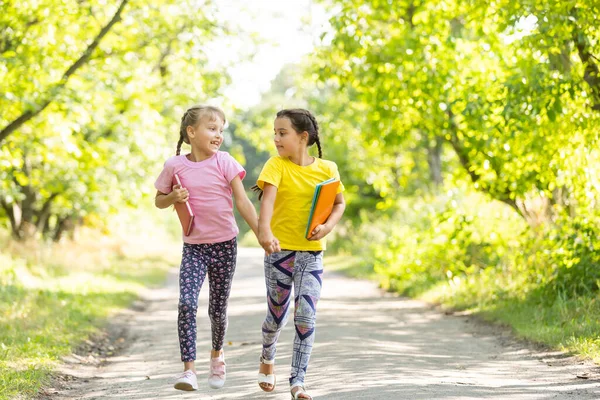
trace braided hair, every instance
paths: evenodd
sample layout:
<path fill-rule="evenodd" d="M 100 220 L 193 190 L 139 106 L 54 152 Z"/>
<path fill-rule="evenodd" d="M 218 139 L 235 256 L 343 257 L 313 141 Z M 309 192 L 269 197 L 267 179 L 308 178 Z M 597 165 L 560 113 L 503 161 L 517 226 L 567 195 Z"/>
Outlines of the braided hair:
<path fill-rule="evenodd" d="M 190 144 L 189 138 L 187 134 L 187 127 L 190 126 L 195 127 L 203 116 L 209 116 L 213 122 L 218 117 L 222 119 L 224 124 L 226 120 L 224 112 L 218 107 L 206 105 L 194 105 L 185 112 L 181 119 L 180 129 L 179 134 L 180 134 L 176 150 L 176 155 L 180 155 L 181 147 L 183 143 Z"/>
<path fill-rule="evenodd" d="M 319 159 L 322 158 L 322 150 L 319 135 L 319 126 L 315 118 L 309 110 L 297 108 L 296 109 L 283 109 L 277 113 L 276 118 L 288 118 L 290 121 L 293 128 L 298 134 L 306 131 L 308 134 L 308 146 L 317 145 Z M 257 193 L 258 193 L 259 200 L 262 199 L 263 191 L 255 184 L 251 189 Z"/>

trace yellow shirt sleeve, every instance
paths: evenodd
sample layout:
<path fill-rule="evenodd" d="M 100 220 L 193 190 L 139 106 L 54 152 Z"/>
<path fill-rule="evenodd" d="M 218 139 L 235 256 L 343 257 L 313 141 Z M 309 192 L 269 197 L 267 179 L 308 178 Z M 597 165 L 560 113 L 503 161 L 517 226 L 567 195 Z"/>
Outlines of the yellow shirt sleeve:
<path fill-rule="evenodd" d="M 281 180 L 282 174 L 282 169 L 278 157 L 271 157 L 265 164 L 259 176 L 257 181 L 257 185 L 260 189 L 264 189 L 264 184 L 267 183 L 271 184 L 278 188 L 279 188 Z"/>
<path fill-rule="evenodd" d="M 336 193 L 338 194 L 344 192 L 345 188 L 341 179 L 338 168 L 336 163 L 332 161 L 326 161 L 330 168 L 330 173 L 335 179 L 340 181 L 340 185 L 339 185 Z"/>

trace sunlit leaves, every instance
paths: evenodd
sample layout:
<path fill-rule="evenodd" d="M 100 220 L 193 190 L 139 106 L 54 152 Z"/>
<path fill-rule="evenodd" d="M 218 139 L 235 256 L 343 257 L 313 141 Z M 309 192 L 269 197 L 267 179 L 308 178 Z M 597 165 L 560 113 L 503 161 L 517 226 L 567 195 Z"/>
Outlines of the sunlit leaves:
<path fill-rule="evenodd" d="M 43 205 L 51 199 L 51 216 L 46 227 L 38 226 L 45 236 L 53 236 L 63 218 L 79 221 L 94 213 L 103 214 L 128 203 L 134 205 L 152 190 L 152 178 L 168 154 L 173 154 L 178 136 L 178 123 L 183 107 L 218 95 L 227 78 L 222 72 L 208 66 L 208 56 L 205 51 L 206 44 L 229 32 L 213 20 L 214 6 L 205 2 L 163 0 L 155 2 L 129 1 L 120 18 L 86 62 L 78 68 L 65 85 L 59 85 L 64 74 L 76 61 L 113 15 L 120 2 L 44 1 L 33 2 L 22 0 L 4 6 L 0 21 L 0 75 L 0 129 L 47 100 L 51 102 L 43 112 L 19 128 L 0 144 L 0 154 L 11 162 L 0 163 L 0 196 L 8 213 L 18 207 L 33 225 L 43 221 Z"/>
<path fill-rule="evenodd" d="M 330 24 L 338 30 L 316 60 L 321 80 L 337 82 L 347 95 L 351 106 L 368 110 L 366 121 L 359 122 L 367 140 L 382 140 L 382 150 L 394 154 L 418 154 L 409 151 L 424 144 L 419 138 L 440 136 L 446 140 L 475 187 L 502 201 L 511 202 L 529 197 L 532 192 L 551 198 L 557 186 L 567 185 L 571 194 L 577 190 L 575 183 L 566 181 L 562 161 L 579 146 L 593 146 L 595 139 L 591 128 L 599 116 L 586 112 L 585 100 L 591 97 L 582 76 L 584 67 L 577 58 L 573 37 L 575 31 L 585 32 L 592 50 L 599 40 L 592 7 L 572 2 L 540 6 L 539 2 L 495 3 L 448 1 L 400 2 L 354 1 L 350 2 L 334 2 L 338 7 Z M 446 174 L 462 174 L 451 164 L 446 164 Z M 570 138 L 577 136 L 589 138 L 574 146 Z M 559 175 L 563 177 L 560 185 L 555 182 Z"/>

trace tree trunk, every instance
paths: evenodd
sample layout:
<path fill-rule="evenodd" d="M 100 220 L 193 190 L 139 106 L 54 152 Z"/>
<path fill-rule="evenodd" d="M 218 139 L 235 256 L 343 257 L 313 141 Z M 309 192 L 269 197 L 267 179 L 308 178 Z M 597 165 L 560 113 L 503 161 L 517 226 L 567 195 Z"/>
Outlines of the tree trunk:
<path fill-rule="evenodd" d="M 53 236 L 52 240 L 56 242 L 60 241 L 64 234 L 66 232 L 74 228 L 73 218 L 70 216 L 68 216 L 63 218 L 59 218 L 56 229 Z"/>
<path fill-rule="evenodd" d="M 436 135 L 435 141 L 435 145 L 431 146 L 428 140 L 427 145 L 427 158 L 431 180 L 434 184 L 436 188 L 441 187 L 443 183 L 442 170 L 442 164 L 441 157 L 443 145 L 443 138 Z"/>
<path fill-rule="evenodd" d="M 0 203 L 5 211 L 9 219 L 11 227 L 11 233 L 14 239 L 21 240 L 20 232 L 19 228 L 20 222 L 16 221 L 18 216 L 20 220 L 20 216 L 16 214 L 15 205 L 6 203 L 5 199 L 0 199 Z"/>
<path fill-rule="evenodd" d="M 454 116 L 451 110 L 448 110 L 447 113 L 452 131 L 450 134 L 450 139 L 448 140 L 458 157 L 461 164 L 470 177 L 472 182 L 477 183 L 481 177 L 473 170 L 472 160 L 469 157 L 468 151 L 466 150 L 458 137 L 454 122 Z M 492 194 L 487 191 L 493 198 L 502 202 L 508 205 L 512 208 L 523 218 L 527 221 L 527 217 L 523 213 L 516 201 L 511 198 L 511 192 L 507 190 L 505 193 L 496 193 Z"/>
<path fill-rule="evenodd" d="M 584 79 L 590 88 L 592 103 L 592 109 L 596 111 L 600 111 L 600 70 L 597 63 L 600 60 L 590 52 L 590 45 L 588 37 L 583 33 L 580 27 L 574 24 L 573 26 L 572 37 L 579 56 L 584 66 Z M 576 10 L 572 13 L 576 16 Z"/>
<path fill-rule="evenodd" d="M 51 205 L 54 200 L 58 195 L 58 193 L 53 193 L 45 202 L 41 210 L 37 213 L 36 230 L 43 233 L 46 227 L 48 219 L 51 214 Z"/>

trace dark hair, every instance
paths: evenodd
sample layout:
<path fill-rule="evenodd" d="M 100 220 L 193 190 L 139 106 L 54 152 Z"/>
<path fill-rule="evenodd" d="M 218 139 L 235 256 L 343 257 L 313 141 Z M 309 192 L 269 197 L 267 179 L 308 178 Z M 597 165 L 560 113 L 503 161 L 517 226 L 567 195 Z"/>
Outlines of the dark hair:
<path fill-rule="evenodd" d="M 319 136 L 319 127 L 317 121 L 310 111 L 303 109 L 285 109 L 277 112 L 277 118 L 288 118 L 291 122 L 292 126 L 297 133 L 301 133 L 305 131 L 309 134 L 308 142 L 308 146 L 317 145 L 319 158 L 322 158 L 322 151 Z"/>
<path fill-rule="evenodd" d="M 315 117 L 313 116 L 311 112 L 305 109 L 301 109 L 285 109 L 281 110 L 277 113 L 276 118 L 287 118 L 289 119 L 294 130 L 299 134 L 306 131 L 308 134 L 308 146 L 317 145 L 319 159 L 322 158 L 322 150 L 319 135 L 319 127 Z M 257 184 L 250 188 L 258 194 L 259 200 L 262 199 L 263 193 L 262 189 L 259 188 Z"/>
<path fill-rule="evenodd" d="M 214 106 L 204 105 L 194 105 L 187 110 L 181 118 L 180 131 L 180 136 L 177 144 L 176 155 L 180 154 L 182 143 L 190 144 L 187 132 L 187 126 L 196 126 L 203 116 L 209 116 L 213 122 L 218 116 L 222 119 L 224 124 L 226 122 L 225 113 L 219 108 Z"/>

